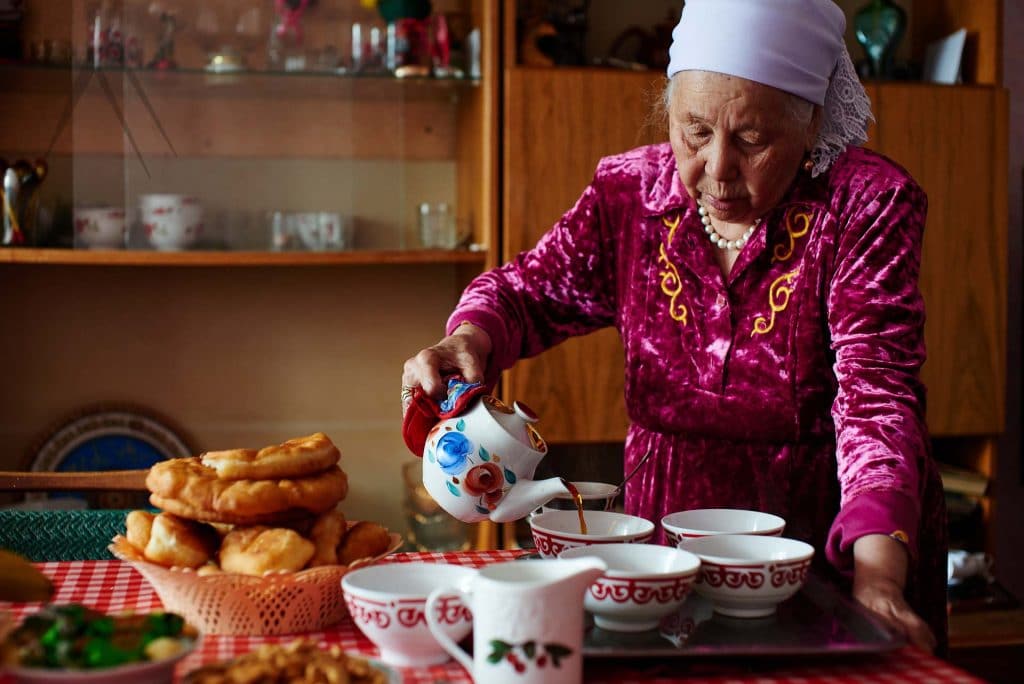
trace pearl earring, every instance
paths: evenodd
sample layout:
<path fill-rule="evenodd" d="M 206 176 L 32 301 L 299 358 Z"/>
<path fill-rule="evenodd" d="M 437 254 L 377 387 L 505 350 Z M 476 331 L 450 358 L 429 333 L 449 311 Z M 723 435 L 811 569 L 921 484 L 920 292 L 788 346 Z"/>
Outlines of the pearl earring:
<path fill-rule="evenodd" d="M 802 169 L 806 172 L 811 172 L 814 167 L 814 163 L 812 159 L 808 158 L 802 163 Z"/>

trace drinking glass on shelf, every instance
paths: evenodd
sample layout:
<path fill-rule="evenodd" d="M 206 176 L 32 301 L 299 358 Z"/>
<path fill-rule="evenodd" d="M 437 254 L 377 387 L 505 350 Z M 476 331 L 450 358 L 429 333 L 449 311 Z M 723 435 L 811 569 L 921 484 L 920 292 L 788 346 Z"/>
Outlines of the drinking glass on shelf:
<path fill-rule="evenodd" d="M 267 212 L 266 217 L 269 236 L 270 248 L 274 251 L 292 251 L 299 247 L 299 239 L 294 222 L 288 212 L 271 210 Z"/>
<path fill-rule="evenodd" d="M 426 202 L 419 204 L 419 226 L 421 243 L 424 248 L 441 249 L 454 249 L 457 243 L 456 224 L 455 218 L 450 205 L 444 202 L 435 203 Z"/>

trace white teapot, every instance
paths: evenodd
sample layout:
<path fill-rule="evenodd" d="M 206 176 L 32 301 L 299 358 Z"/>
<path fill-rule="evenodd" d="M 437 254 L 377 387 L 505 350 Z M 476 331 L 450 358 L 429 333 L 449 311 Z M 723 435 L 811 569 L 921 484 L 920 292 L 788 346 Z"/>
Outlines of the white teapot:
<path fill-rule="evenodd" d="M 511 408 L 492 396 L 482 395 L 462 414 L 441 421 L 428 433 L 423 452 L 423 484 L 435 501 L 452 516 L 465 522 L 476 522 L 489 519 L 494 522 L 507 522 L 524 518 L 533 510 L 568 490 L 566 481 L 558 477 L 537 481 L 532 480 L 537 465 L 547 452 L 547 446 L 533 425 L 539 418 L 521 402 L 514 402 Z"/>

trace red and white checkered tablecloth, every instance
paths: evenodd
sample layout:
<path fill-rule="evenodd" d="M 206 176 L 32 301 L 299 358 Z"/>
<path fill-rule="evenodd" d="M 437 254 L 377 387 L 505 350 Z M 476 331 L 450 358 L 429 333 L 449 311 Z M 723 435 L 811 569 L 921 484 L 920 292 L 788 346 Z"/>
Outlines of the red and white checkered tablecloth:
<path fill-rule="evenodd" d="M 584 680 L 598 684 L 627 683 L 662 684 L 685 681 L 772 684 L 848 684 L 868 682 L 923 684 L 968 684 L 982 681 L 960 669 L 915 648 L 908 647 L 891 653 L 853 659 L 822 659 L 805 663 L 750 660 L 651 659 L 637 658 L 626 660 L 591 659 L 586 662 Z M 142 612 L 161 609 L 160 600 L 146 580 L 129 565 L 121 561 L 60 561 L 37 564 L 39 568 L 53 579 L 57 590 L 53 603 L 81 603 L 105 612 Z M 229 659 L 249 651 L 261 643 L 293 641 L 296 635 L 270 637 L 204 635 L 199 647 L 178 665 L 178 677 L 203 664 Z M 389 556 L 381 562 L 443 562 L 474 567 L 514 559 L 522 551 L 474 551 L 450 553 L 402 553 Z M 376 658 L 377 651 L 348 618 L 327 630 L 301 635 L 325 646 L 337 645 L 350 653 Z M 404 684 L 469 683 L 472 679 L 459 665 L 452 661 L 444 665 L 416 669 L 399 668 Z M 39 610 L 40 604 L 7 604 L 18 619 Z"/>

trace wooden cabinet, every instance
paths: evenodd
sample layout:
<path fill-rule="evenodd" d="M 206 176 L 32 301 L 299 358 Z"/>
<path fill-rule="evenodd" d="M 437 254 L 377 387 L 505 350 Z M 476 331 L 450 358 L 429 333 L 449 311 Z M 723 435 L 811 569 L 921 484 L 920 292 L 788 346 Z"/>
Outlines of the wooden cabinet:
<path fill-rule="evenodd" d="M 1001 86 L 1001 2 L 945 1 L 913 4 L 908 37 L 909 58 L 921 62 L 927 43 L 965 26 L 969 31 L 963 78 L 974 85 L 953 86 L 903 82 L 866 83 L 876 119 L 868 144 L 905 166 L 930 196 L 921 279 L 927 308 L 926 337 L 929 356 L 922 373 L 928 388 L 927 417 L 938 457 L 994 476 L 997 440 L 1005 425 L 1005 400 L 1008 99 Z M 664 80 L 658 72 L 627 73 L 600 69 L 536 68 L 516 65 L 515 8 L 507 5 L 504 23 L 506 38 L 502 259 L 529 247 L 574 203 L 592 175 L 600 157 L 668 137 L 657 124 L 654 105 Z M 504 376 L 507 394 L 533 404 L 544 418 L 544 434 L 550 442 L 572 444 L 623 440 L 629 422 L 623 407 L 622 348 L 615 331 L 604 331 L 566 343 L 533 359 L 520 362 Z M 986 497 L 986 549 L 992 551 L 996 502 Z M 839 2 L 849 14 L 863 3 Z"/>
<path fill-rule="evenodd" d="M 73 68 L 34 63 L 0 65 L 0 85 L 6 95 L 0 105 L 0 154 L 9 159 L 47 156 L 52 172 L 41 191 L 43 199 L 75 206 L 104 204 L 135 209 L 139 197 L 150 192 L 194 195 L 203 206 L 207 249 L 270 250 L 264 211 L 337 211 L 355 220 L 355 247 L 386 252 L 420 249 L 415 210 L 420 202 L 446 202 L 454 207 L 460 233 L 484 255 L 497 243 L 497 8 L 491 3 L 454 0 L 435 2 L 436 10 L 479 30 L 481 37 L 480 76 L 397 79 L 384 72 L 356 72 L 317 66 L 313 56 L 348 46 L 353 25 L 384 30 L 383 19 L 354 0 L 326 0 L 307 10 L 304 19 L 309 68 L 286 72 L 266 66 L 262 43 L 248 54 L 249 69 L 227 73 L 208 73 L 198 37 L 202 14 L 229 5 L 185 0 L 175 5 L 180 27 L 176 40 L 177 69 L 167 70 L 110 66 L 94 69 L 84 63 L 90 14 L 100 3 L 66 0 L 33 4 L 25 30 L 26 46 L 61 38 L 71 43 L 76 61 Z M 127 40 L 139 40 L 144 54 L 155 49 L 155 21 L 140 0 L 121 0 L 105 18 L 118 23 Z M 269 37 L 274 3 L 254 3 L 250 12 L 258 11 Z M 131 235 L 128 244 L 137 250 L 149 247 L 144 236 Z M 40 238 L 46 245 L 63 243 L 60 235 Z M 34 259 L 30 252 L 9 258 Z"/>
<path fill-rule="evenodd" d="M 588 69 L 540 69 L 518 68 L 507 73 L 505 101 L 504 218 L 503 253 L 508 257 L 531 247 L 575 201 L 591 179 L 600 157 L 663 138 L 652 102 L 658 97 L 661 80 L 655 75 Z M 609 329 L 585 337 L 572 339 L 534 359 L 523 360 L 506 376 L 505 388 L 509 396 L 525 400 L 544 417 L 545 438 L 552 442 L 621 441 L 628 424 L 623 401 L 623 365 L 621 345 L 616 331 Z"/>
<path fill-rule="evenodd" d="M 876 118 L 868 145 L 902 163 L 929 194 L 929 207 L 921 281 L 926 300 L 928 359 L 923 371 L 928 393 L 928 421 L 934 436 L 1000 433 L 1004 422 L 1005 357 L 1007 96 L 1004 90 L 992 87 L 953 87 L 922 84 L 868 84 Z M 591 177 L 600 157 L 663 138 L 650 105 L 662 81 L 654 75 L 590 70 L 518 68 L 507 77 L 505 188 L 506 192 L 504 252 L 510 256 L 530 247 L 571 206 Z M 623 439 L 627 422 L 622 405 L 622 352 L 615 331 L 607 331 L 563 345 L 515 367 L 507 381 L 511 397 L 530 397 L 546 420 L 546 437 L 552 441 L 613 441 Z"/>
<path fill-rule="evenodd" d="M 998 87 L 976 86 L 955 87 L 920 84 L 879 84 L 872 88 L 873 106 L 878 123 L 868 144 L 906 167 L 928 194 L 929 204 L 922 263 L 921 284 L 927 305 L 926 338 L 929 357 L 922 371 L 928 391 L 928 423 L 933 436 L 997 434 L 1003 430 L 1005 415 L 1006 296 L 1008 104 L 1006 91 Z"/>
<path fill-rule="evenodd" d="M 198 0 L 182 0 L 176 70 L 164 71 L 0 64 L 0 158 L 41 158 L 53 142 L 43 200 L 74 204 L 105 203 L 133 208 L 143 192 L 184 193 L 200 197 L 213 230 L 243 216 L 249 231 L 261 232 L 263 210 L 343 212 L 356 220 L 356 249 L 332 252 L 272 251 L 266 241 L 231 250 L 218 243 L 176 252 L 154 251 L 137 235 L 127 251 L 29 247 L 0 249 L 0 319 L 6 332 L 0 352 L 10 362 L 0 405 L 0 436 L 5 446 L 0 469 L 27 468 L 36 442 L 59 420 L 94 403 L 121 401 L 148 407 L 182 427 L 198 449 L 258 446 L 323 429 L 339 446 L 351 486 L 344 508 L 351 519 L 379 519 L 396 531 L 403 531 L 401 463 L 412 458 L 401 438 L 398 390 L 402 361 L 441 336 L 443 324 L 468 276 L 496 261 L 498 218 L 498 5 L 474 0 L 434 0 L 435 11 L 453 12 L 481 31 L 481 77 L 401 80 L 385 75 L 267 71 L 254 59 L 248 72 L 206 74 L 193 35 Z M 25 44 L 50 38 L 71 40 L 81 61 L 87 32 L 86 0 L 40 0 L 29 3 Z M 356 0 L 319 0 L 306 15 L 307 40 L 318 49 L 333 41 L 340 50 L 353 21 L 384 23 Z M 475 249 L 421 249 L 415 207 L 422 201 L 449 201 Z M 127 0 L 153 28 L 145 0 Z M 232 3 L 217 4 L 273 10 L 274 2 Z M 61 119 L 73 99 L 75 107 L 62 129 Z"/>

